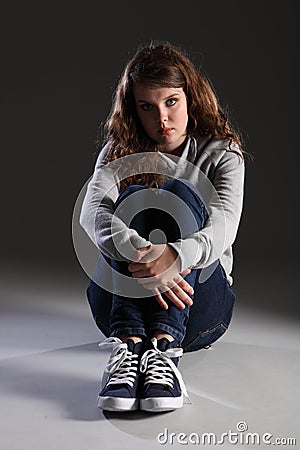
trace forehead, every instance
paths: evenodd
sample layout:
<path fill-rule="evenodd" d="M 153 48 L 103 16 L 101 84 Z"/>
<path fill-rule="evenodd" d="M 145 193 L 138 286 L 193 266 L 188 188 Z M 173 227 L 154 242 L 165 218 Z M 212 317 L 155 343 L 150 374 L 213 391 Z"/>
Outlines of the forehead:
<path fill-rule="evenodd" d="M 161 100 L 176 94 L 179 95 L 183 95 L 184 93 L 183 88 L 158 87 L 154 88 L 143 85 L 138 83 L 134 85 L 133 90 L 134 96 L 136 101 L 145 100 L 150 101 Z"/>

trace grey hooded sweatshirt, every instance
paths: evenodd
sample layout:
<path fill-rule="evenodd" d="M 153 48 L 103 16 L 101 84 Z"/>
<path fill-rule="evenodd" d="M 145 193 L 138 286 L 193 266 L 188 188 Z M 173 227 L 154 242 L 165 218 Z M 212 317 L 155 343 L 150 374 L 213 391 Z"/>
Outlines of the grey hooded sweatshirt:
<path fill-rule="evenodd" d="M 104 159 L 109 147 L 109 143 L 105 145 L 100 152 L 96 162 L 94 172 L 88 184 L 85 196 L 82 204 L 79 222 L 94 244 L 108 257 L 116 260 L 131 261 L 137 249 L 150 245 L 150 241 L 146 240 L 114 214 L 114 204 L 120 194 L 119 185 L 120 179 L 124 178 L 122 171 L 123 167 L 130 167 L 130 175 L 140 173 L 141 157 L 145 168 L 149 167 L 155 163 L 155 172 L 162 174 L 170 178 L 183 179 L 199 193 L 205 204 L 209 218 L 202 229 L 182 239 L 169 243 L 176 251 L 179 257 L 181 270 L 211 267 L 215 263 L 220 261 L 225 271 L 229 284 L 234 283 L 231 274 L 233 266 L 233 256 L 232 247 L 236 237 L 242 212 L 245 164 L 240 149 L 234 144 L 230 144 L 229 140 L 221 140 L 208 136 L 196 138 L 190 136 L 180 158 L 170 154 L 158 152 L 152 153 L 141 153 L 127 156 L 107 164 Z"/>

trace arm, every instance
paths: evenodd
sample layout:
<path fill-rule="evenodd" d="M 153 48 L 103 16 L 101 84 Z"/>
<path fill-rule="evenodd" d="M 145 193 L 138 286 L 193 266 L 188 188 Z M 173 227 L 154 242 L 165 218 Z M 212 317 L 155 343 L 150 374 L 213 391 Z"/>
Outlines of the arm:
<path fill-rule="evenodd" d="M 212 183 L 218 198 L 217 202 L 213 199 L 207 206 L 209 218 L 204 228 L 188 237 L 169 244 L 177 251 L 180 256 L 181 264 L 181 272 L 187 268 L 200 268 L 207 267 L 218 259 L 223 253 L 228 248 L 234 243 L 237 233 L 242 211 L 244 179 L 244 161 L 235 153 L 226 151 L 216 167 Z"/>
<path fill-rule="evenodd" d="M 104 159 L 109 147 L 108 143 L 101 151 L 97 159 L 93 175 L 88 184 L 86 194 L 82 206 L 79 221 L 81 225 L 95 245 L 108 257 L 117 260 L 130 261 L 134 259 L 137 249 L 150 245 L 150 242 L 141 237 L 134 229 L 127 227 L 125 223 L 114 215 L 114 204 L 117 199 L 119 194 L 118 183 L 113 164 L 105 164 Z"/>

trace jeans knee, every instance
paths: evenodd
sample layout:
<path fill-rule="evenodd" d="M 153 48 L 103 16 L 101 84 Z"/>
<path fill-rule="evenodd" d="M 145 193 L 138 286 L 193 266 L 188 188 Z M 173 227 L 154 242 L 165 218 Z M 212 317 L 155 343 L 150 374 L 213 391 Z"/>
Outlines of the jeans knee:
<path fill-rule="evenodd" d="M 169 180 L 163 184 L 162 189 L 167 190 L 177 195 L 182 198 L 186 197 L 184 196 L 189 196 L 190 199 L 191 196 L 197 196 L 199 200 L 199 201 L 203 202 L 202 201 L 200 194 L 193 184 L 188 180 L 179 178 L 177 179 L 174 178 Z"/>
<path fill-rule="evenodd" d="M 199 225 L 199 229 L 202 228 L 208 216 L 205 204 L 202 198 L 200 193 L 190 181 L 183 179 L 180 178 L 168 180 L 162 187 L 162 189 L 168 191 L 177 196 L 187 204 L 194 213 L 195 217 L 200 217 Z"/>
<path fill-rule="evenodd" d="M 121 192 L 115 204 L 115 208 L 126 198 L 130 195 L 136 192 L 146 189 L 146 187 L 141 185 L 131 185 L 129 186 Z"/>

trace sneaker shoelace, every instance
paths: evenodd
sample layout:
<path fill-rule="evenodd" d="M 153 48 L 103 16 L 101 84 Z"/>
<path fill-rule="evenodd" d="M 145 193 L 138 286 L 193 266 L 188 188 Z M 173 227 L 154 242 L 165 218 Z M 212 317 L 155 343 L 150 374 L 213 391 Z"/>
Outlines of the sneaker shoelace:
<path fill-rule="evenodd" d="M 102 382 L 103 387 L 108 381 L 108 385 L 117 384 L 127 384 L 133 388 L 136 380 L 138 365 L 138 360 L 139 354 L 134 354 L 128 350 L 127 344 L 122 341 L 118 338 L 110 337 L 99 343 L 98 346 L 103 348 L 112 347 L 112 351 L 104 372 Z"/>
<path fill-rule="evenodd" d="M 182 376 L 176 365 L 174 363 L 171 358 L 183 356 L 183 348 L 170 348 L 164 351 L 160 351 L 157 346 L 157 342 L 156 338 L 151 339 L 154 348 L 148 350 L 142 355 L 140 363 L 140 370 L 143 374 L 147 371 L 144 384 L 148 384 L 152 383 L 165 385 L 173 388 L 174 384 L 174 376 L 176 376 L 181 390 L 187 399 L 190 401 Z"/>

